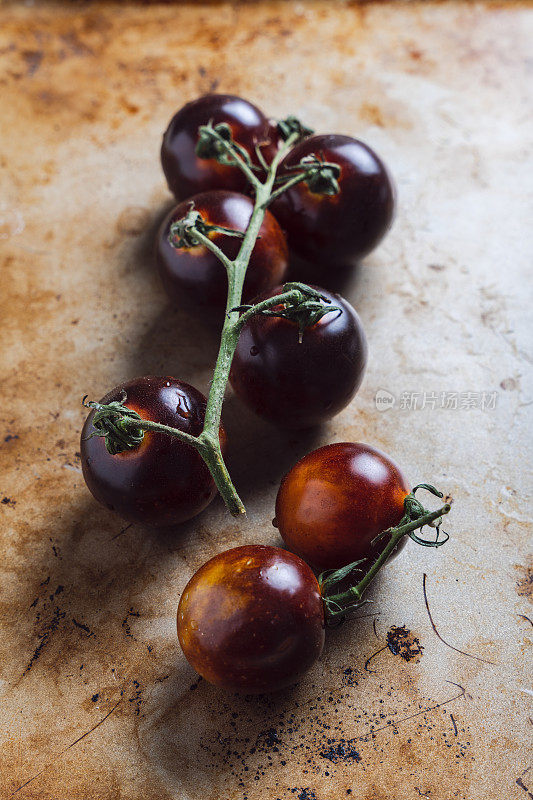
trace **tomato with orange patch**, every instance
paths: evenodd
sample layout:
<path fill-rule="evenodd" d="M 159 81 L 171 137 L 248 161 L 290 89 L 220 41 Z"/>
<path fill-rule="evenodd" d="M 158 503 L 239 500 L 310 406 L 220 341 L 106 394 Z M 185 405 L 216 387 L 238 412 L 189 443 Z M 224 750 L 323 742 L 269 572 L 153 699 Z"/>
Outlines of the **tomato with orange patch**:
<path fill-rule="evenodd" d="M 390 527 L 398 525 L 404 514 L 404 500 L 409 492 L 408 484 L 398 465 L 388 456 L 375 448 L 363 443 L 336 443 L 319 448 L 303 457 L 282 480 L 277 496 L 275 524 L 288 547 L 315 567 L 321 569 L 336 569 L 360 559 L 375 559 L 383 550 L 390 539 L 387 535 L 374 542 L 375 537 Z"/>
<path fill-rule="evenodd" d="M 169 241 L 172 224 L 186 216 L 191 207 L 200 214 L 205 223 L 240 232 L 244 235 L 253 211 L 253 202 L 248 196 L 235 192 L 218 190 L 202 193 L 180 204 L 171 211 L 161 225 L 156 242 L 156 255 L 159 271 L 165 290 L 171 299 L 183 304 L 189 302 L 208 311 L 223 312 L 226 306 L 228 287 L 226 269 L 215 254 L 202 245 L 188 248 L 176 248 Z M 283 281 L 288 268 L 289 256 L 284 234 L 273 215 L 267 210 L 248 264 L 243 289 L 243 301 L 247 302 L 256 295 Z M 208 235 L 229 259 L 237 257 L 243 239 L 220 232 L 212 232 Z"/>
<path fill-rule="evenodd" d="M 195 448 L 163 433 L 145 432 L 142 441 L 138 446 L 113 455 L 107 451 L 104 438 L 96 433 L 92 421 L 95 411 L 90 411 L 81 434 L 81 454 L 83 474 L 88 487 L 95 498 L 127 520 L 158 526 L 172 526 L 190 519 L 202 511 L 216 495 L 216 487 L 207 466 Z M 204 395 L 192 386 L 170 377 L 150 377 L 136 379 L 118 386 L 103 398 L 101 403 L 106 404 L 124 399 L 125 404 L 143 418 L 176 428 L 195 436 L 202 432 L 207 401 Z M 225 445 L 225 433 L 221 427 L 221 444 Z"/>
<path fill-rule="evenodd" d="M 322 652 L 325 636 L 324 607 L 317 579 L 308 565 L 297 556 L 279 548 L 259 545 L 248 545 L 222 552 L 203 565 L 193 576 L 183 591 L 177 613 L 178 637 L 186 658 L 194 669 L 209 682 L 226 689 L 248 693 L 270 692 L 292 684 L 313 665 Z"/>

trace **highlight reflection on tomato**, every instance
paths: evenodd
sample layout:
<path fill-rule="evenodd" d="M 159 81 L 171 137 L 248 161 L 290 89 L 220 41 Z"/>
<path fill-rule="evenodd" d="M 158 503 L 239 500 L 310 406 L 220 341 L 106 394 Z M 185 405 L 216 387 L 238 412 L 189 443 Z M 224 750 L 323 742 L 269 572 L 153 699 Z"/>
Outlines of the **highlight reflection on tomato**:
<path fill-rule="evenodd" d="M 407 482 L 400 469 L 389 456 L 364 443 L 336 443 L 319 448 L 299 460 L 282 481 L 277 495 L 275 524 L 287 546 L 313 566 L 321 570 L 338 568 L 363 558 L 375 559 L 388 543 L 388 537 L 383 537 L 373 545 L 372 541 L 379 533 L 399 523 L 404 513 L 404 500 L 409 491 Z"/>
<path fill-rule="evenodd" d="M 247 150 L 252 161 L 257 164 L 256 145 L 262 145 L 261 151 L 268 163 L 277 147 L 271 140 L 271 123 L 255 105 L 237 96 L 220 94 L 207 94 L 183 106 L 172 118 L 163 138 L 161 153 L 162 166 L 170 190 L 179 201 L 211 189 L 224 189 L 238 191 L 248 190 L 247 178 L 237 168 L 220 164 L 214 160 L 198 158 L 195 151 L 198 140 L 198 130 L 201 125 L 225 123 L 229 125 L 234 141 Z"/>
<path fill-rule="evenodd" d="M 216 256 L 203 246 L 177 249 L 170 244 L 169 239 L 171 225 L 186 215 L 192 202 L 206 223 L 245 233 L 253 210 L 253 202 L 249 197 L 235 192 L 216 190 L 199 194 L 180 204 L 170 212 L 162 224 L 156 240 L 156 254 L 159 270 L 165 289 L 171 298 L 179 302 L 190 300 L 196 305 L 215 311 L 224 311 L 226 304 L 228 286 L 226 269 Z M 243 300 L 246 301 L 283 280 L 288 267 L 288 250 L 285 238 L 274 216 L 267 210 L 250 259 L 243 288 Z M 243 240 L 217 232 L 211 232 L 210 237 L 221 249 L 228 258 L 235 259 Z"/>
<path fill-rule="evenodd" d="M 309 566 L 297 556 L 279 548 L 256 545 L 235 548 L 218 554 L 199 569 L 187 584 L 180 599 L 177 616 L 178 637 L 185 656 L 193 668 L 210 683 L 229 690 L 256 693 L 273 691 L 294 683 L 320 656 L 324 643 L 324 607 L 317 580 Z"/>
<path fill-rule="evenodd" d="M 81 454 L 83 474 L 88 487 L 95 498 L 127 520 L 158 526 L 171 526 L 187 520 L 200 513 L 211 501 L 217 492 L 213 479 L 203 459 L 193 447 L 163 433 L 146 432 L 140 445 L 134 449 L 112 455 L 107 451 L 103 437 L 90 435 L 96 432 L 91 422 L 95 411 L 90 411 L 81 434 Z M 177 428 L 192 435 L 198 435 L 202 430 L 207 399 L 191 385 L 169 377 L 142 377 L 120 385 L 102 399 L 102 404 L 120 400 L 125 391 L 127 407 L 137 412 L 142 418 Z M 221 444 L 225 445 L 225 432 L 221 429 Z"/>
<path fill-rule="evenodd" d="M 292 428 L 305 428 L 325 422 L 339 412 L 352 400 L 362 381 L 367 362 L 367 343 L 360 317 L 344 298 L 314 286 L 336 309 L 324 315 L 318 322 L 304 329 L 300 342 L 298 322 L 281 317 L 256 314 L 244 326 L 238 342 L 230 374 L 231 385 L 237 394 L 255 413 L 281 426 Z M 283 287 L 278 287 L 255 299 L 259 301 L 283 292 Z"/>
<path fill-rule="evenodd" d="M 384 164 L 375 152 L 364 143 L 352 137 L 329 134 L 311 136 L 294 147 L 280 165 L 279 176 L 293 174 L 286 168 L 295 166 L 304 158 L 314 154 L 340 166 L 339 193 L 332 196 L 313 193 L 304 182 L 290 188 L 274 202 L 272 210 L 288 237 L 289 247 L 302 257 L 323 265 L 327 271 L 331 262 L 352 263 L 362 258 L 377 246 L 389 228 L 393 218 L 395 193 L 392 180 Z"/>

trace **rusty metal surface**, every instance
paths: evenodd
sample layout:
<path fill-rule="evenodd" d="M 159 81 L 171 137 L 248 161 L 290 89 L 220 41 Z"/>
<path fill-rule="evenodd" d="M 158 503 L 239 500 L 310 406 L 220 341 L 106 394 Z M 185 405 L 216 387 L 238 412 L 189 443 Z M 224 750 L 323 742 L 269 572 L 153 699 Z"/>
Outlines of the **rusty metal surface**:
<path fill-rule="evenodd" d="M 2 347 L 0 563 L 0 794 L 7 798 L 238 800 L 389 800 L 500 800 L 533 797 L 533 771 L 527 771 L 531 739 L 531 571 L 527 571 L 531 446 L 525 421 L 532 392 L 528 339 L 531 205 L 525 179 L 530 136 L 526 65 L 533 13 L 527 4 L 273 2 L 238 5 L 5 4 L 0 11 Z M 154 229 L 170 201 L 158 163 L 159 139 L 172 112 L 187 100 L 212 88 L 245 95 L 276 117 L 293 111 L 320 130 L 355 134 L 371 143 L 390 165 L 399 185 L 399 214 L 392 233 L 345 290 L 366 323 L 371 359 L 362 390 L 351 406 L 321 432 L 286 436 L 257 421 L 230 397 L 226 409 L 233 473 L 249 509 L 248 520 L 234 523 L 218 502 L 180 531 L 163 535 L 123 523 L 91 499 L 81 477 L 78 452 L 82 394 L 100 395 L 121 381 L 145 373 L 174 374 L 206 391 L 217 344 L 200 321 L 168 307 L 150 260 Z M 317 444 L 342 440 L 369 441 L 399 459 L 412 481 L 430 480 L 455 495 L 450 544 L 436 553 L 408 545 L 373 586 L 368 616 L 331 633 L 323 659 L 297 688 L 266 699 L 229 697 L 197 680 L 178 648 L 174 620 L 179 594 L 193 571 L 213 553 L 242 542 L 277 542 L 270 523 L 278 479 L 297 458 Z M 472 657 L 448 648 L 432 630 L 421 586 L 426 571 L 428 604 L 441 637 Z M 378 389 L 394 394 L 394 407 L 379 412 L 374 399 Z"/>

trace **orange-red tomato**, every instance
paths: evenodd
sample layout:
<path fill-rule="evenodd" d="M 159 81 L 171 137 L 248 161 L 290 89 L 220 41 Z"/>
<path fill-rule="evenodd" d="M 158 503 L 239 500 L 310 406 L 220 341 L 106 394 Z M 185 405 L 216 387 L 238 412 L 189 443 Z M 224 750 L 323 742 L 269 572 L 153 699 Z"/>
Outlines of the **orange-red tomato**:
<path fill-rule="evenodd" d="M 199 569 L 187 584 L 180 599 L 177 616 L 178 637 L 185 656 L 193 668 L 209 682 L 226 689 L 248 693 L 270 692 L 294 683 L 320 656 L 324 643 L 324 610 L 318 582 L 309 566 L 297 556 L 279 548 L 256 545 L 238 547 L 218 554 Z"/>
<path fill-rule="evenodd" d="M 338 568 L 360 559 L 377 557 L 387 544 L 389 537 L 383 537 L 374 545 L 371 541 L 381 532 L 399 523 L 404 513 L 403 502 L 409 491 L 408 484 L 399 467 L 385 454 L 367 444 L 355 443 L 338 443 L 322 447 L 308 454 L 299 461 L 282 480 L 277 496 L 275 523 L 288 547 L 316 568 L 323 569 Z"/>

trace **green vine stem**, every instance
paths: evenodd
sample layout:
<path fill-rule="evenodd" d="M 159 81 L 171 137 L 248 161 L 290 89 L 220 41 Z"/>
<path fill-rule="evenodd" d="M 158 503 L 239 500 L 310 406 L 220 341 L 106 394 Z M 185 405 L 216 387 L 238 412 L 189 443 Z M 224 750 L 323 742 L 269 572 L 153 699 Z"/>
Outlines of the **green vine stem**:
<path fill-rule="evenodd" d="M 295 143 L 310 131 L 292 117 L 279 124 L 283 140 L 269 167 L 261 157 L 260 162 L 266 168 L 264 180 L 260 180 L 255 173 L 261 170 L 252 163 L 247 151 L 232 140 L 230 127 L 224 124 L 200 126 L 196 153 L 203 158 L 214 158 L 220 163 L 240 169 L 249 181 L 254 193 L 254 207 L 245 233 L 209 225 L 192 206 L 184 217 L 172 225 L 169 240 L 174 247 L 184 248 L 202 245 L 213 253 L 225 267 L 228 279 L 228 294 L 219 350 L 207 403 L 203 431 L 196 437 L 178 429 L 143 419 L 125 405 L 127 398 L 108 404 L 84 403 L 96 411 L 93 420 L 95 435 L 104 436 L 108 451 L 113 454 L 138 446 L 145 431 L 164 433 L 196 448 L 206 463 L 225 504 L 234 516 L 245 514 L 245 508 L 232 481 L 223 458 L 219 437 L 222 407 L 232 361 L 241 331 L 245 323 L 256 313 L 268 313 L 273 306 L 284 305 L 283 315 L 296 319 L 300 327 L 300 338 L 304 327 L 315 322 L 325 313 L 338 309 L 326 305 L 328 300 L 304 284 L 287 284 L 283 293 L 253 306 L 241 307 L 242 291 L 247 268 L 269 203 L 289 187 L 301 181 L 308 181 L 316 193 L 334 194 L 339 191 L 337 180 L 339 167 L 316 156 L 310 156 L 291 169 L 291 175 L 280 181 L 276 177 L 279 164 Z M 235 260 L 228 258 L 209 235 L 214 232 L 243 238 Z"/>
<path fill-rule="evenodd" d="M 402 538 L 407 535 L 419 545 L 436 548 L 445 544 L 449 537 L 446 533 L 441 539 L 440 526 L 443 516 L 450 512 L 452 500 L 448 497 L 442 507 L 434 511 L 427 511 L 415 496 L 417 490 L 423 488 L 439 498 L 443 498 L 443 494 L 430 484 L 418 484 L 404 499 L 404 515 L 397 526 L 384 531 L 377 536 L 374 541 L 386 536 L 390 537 L 386 546 L 375 561 L 356 584 L 340 592 L 334 590 L 354 572 L 365 572 L 360 566 L 365 560 L 356 561 L 338 570 L 328 571 L 320 575 L 319 582 L 323 599 L 327 624 L 335 624 L 344 619 L 348 613 L 355 610 L 367 601 L 363 600 L 363 596 L 369 585 L 386 562 Z M 429 524 L 436 529 L 437 534 L 434 540 L 422 539 L 413 532 Z"/>

